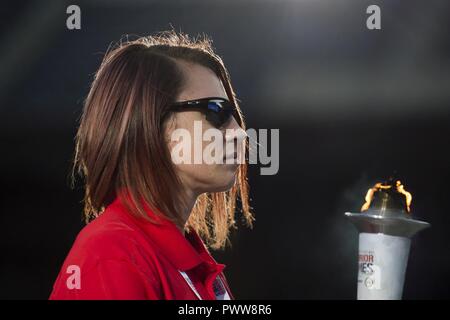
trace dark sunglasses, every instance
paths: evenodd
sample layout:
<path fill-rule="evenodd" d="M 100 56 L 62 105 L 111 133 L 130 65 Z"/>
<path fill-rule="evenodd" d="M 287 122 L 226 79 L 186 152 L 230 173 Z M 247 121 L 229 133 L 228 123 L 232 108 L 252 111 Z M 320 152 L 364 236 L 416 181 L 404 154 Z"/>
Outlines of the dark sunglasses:
<path fill-rule="evenodd" d="M 237 121 L 239 119 L 237 109 L 233 103 L 223 98 L 217 97 L 209 97 L 196 100 L 191 100 L 187 101 L 177 102 L 171 105 L 169 110 L 176 112 L 189 111 L 193 110 L 202 112 L 206 116 L 206 120 L 218 129 L 224 126 L 230 121 L 233 115 Z"/>

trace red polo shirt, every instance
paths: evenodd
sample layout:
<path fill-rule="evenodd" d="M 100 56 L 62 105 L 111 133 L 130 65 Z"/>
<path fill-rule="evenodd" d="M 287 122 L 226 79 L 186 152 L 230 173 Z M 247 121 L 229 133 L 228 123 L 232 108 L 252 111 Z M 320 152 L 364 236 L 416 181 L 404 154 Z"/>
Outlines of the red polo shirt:
<path fill-rule="evenodd" d="M 177 300 L 190 299 L 203 299 L 214 300 L 226 291 L 232 300 L 233 299 L 223 272 L 225 265 L 216 263 L 195 231 L 191 231 L 184 236 L 175 224 L 164 218 L 157 218 L 161 223 L 157 225 L 143 219 L 132 216 L 118 198 L 98 217 L 87 225 L 79 234 L 63 265 L 54 285 L 50 299 L 173 299 Z M 147 210 L 150 217 L 156 217 L 151 211 Z"/>

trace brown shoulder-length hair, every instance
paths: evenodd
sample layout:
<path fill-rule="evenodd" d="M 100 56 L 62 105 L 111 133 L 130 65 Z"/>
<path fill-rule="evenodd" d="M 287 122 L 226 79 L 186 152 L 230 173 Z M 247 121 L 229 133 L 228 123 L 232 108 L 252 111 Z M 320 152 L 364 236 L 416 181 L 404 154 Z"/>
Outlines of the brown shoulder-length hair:
<path fill-rule="evenodd" d="M 202 65 L 212 70 L 222 82 L 229 99 L 237 106 L 240 126 L 245 130 L 244 120 L 227 70 L 222 60 L 213 50 L 210 39 L 203 35 L 193 39 L 184 34 L 166 30 L 155 35 L 121 43 L 106 54 L 96 74 L 85 103 L 76 139 L 76 148 L 72 178 L 77 171 L 85 180 L 84 215 L 87 223 L 96 218 L 115 197 L 119 196 L 132 215 L 145 218 L 156 224 L 144 211 L 147 204 L 154 212 L 182 225 L 183 221 L 177 212 L 177 208 L 181 199 L 182 186 L 173 165 L 164 132 L 165 124 L 163 120 L 168 112 L 168 108 L 175 100 L 182 89 L 185 79 L 177 61 L 181 60 Z M 198 198 L 186 226 L 186 230 L 192 228 L 200 234 L 209 246 L 215 249 L 222 248 L 226 245 L 230 228 L 235 226 L 235 214 L 237 196 L 241 201 L 241 208 L 245 222 L 251 227 L 253 217 L 250 211 L 247 178 L 247 164 L 240 164 L 235 185 L 228 192 L 209 193 L 203 194 Z M 122 190 L 126 190 L 127 196 L 123 196 Z"/>

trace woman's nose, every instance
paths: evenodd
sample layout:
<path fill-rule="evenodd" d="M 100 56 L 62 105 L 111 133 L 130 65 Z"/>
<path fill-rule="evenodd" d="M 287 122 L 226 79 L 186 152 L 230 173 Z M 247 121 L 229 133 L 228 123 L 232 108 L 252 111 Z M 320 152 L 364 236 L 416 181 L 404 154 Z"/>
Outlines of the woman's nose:
<path fill-rule="evenodd" d="M 225 129 L 225 137 L 226 141 L 237 140 L 238 142 L 242 141 L 247 137 L 247 133 L 241 128 L 237 121 L 233 118 Z"/>

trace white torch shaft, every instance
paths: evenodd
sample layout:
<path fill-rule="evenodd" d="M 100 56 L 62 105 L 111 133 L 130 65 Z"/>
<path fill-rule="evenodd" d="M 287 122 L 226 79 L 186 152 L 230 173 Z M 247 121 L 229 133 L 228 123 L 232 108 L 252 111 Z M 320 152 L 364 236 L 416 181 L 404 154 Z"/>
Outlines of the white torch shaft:
<path fill-rule="evenodd" d="M 398 300 L 402 298 L 403 287 L 410 246 L 410 239 L 406 237 L 393 236 L 380 233 L 363 233 L 359 234 L 359 258 L 358 285 L 357 296 L 358 300 Z"/>

